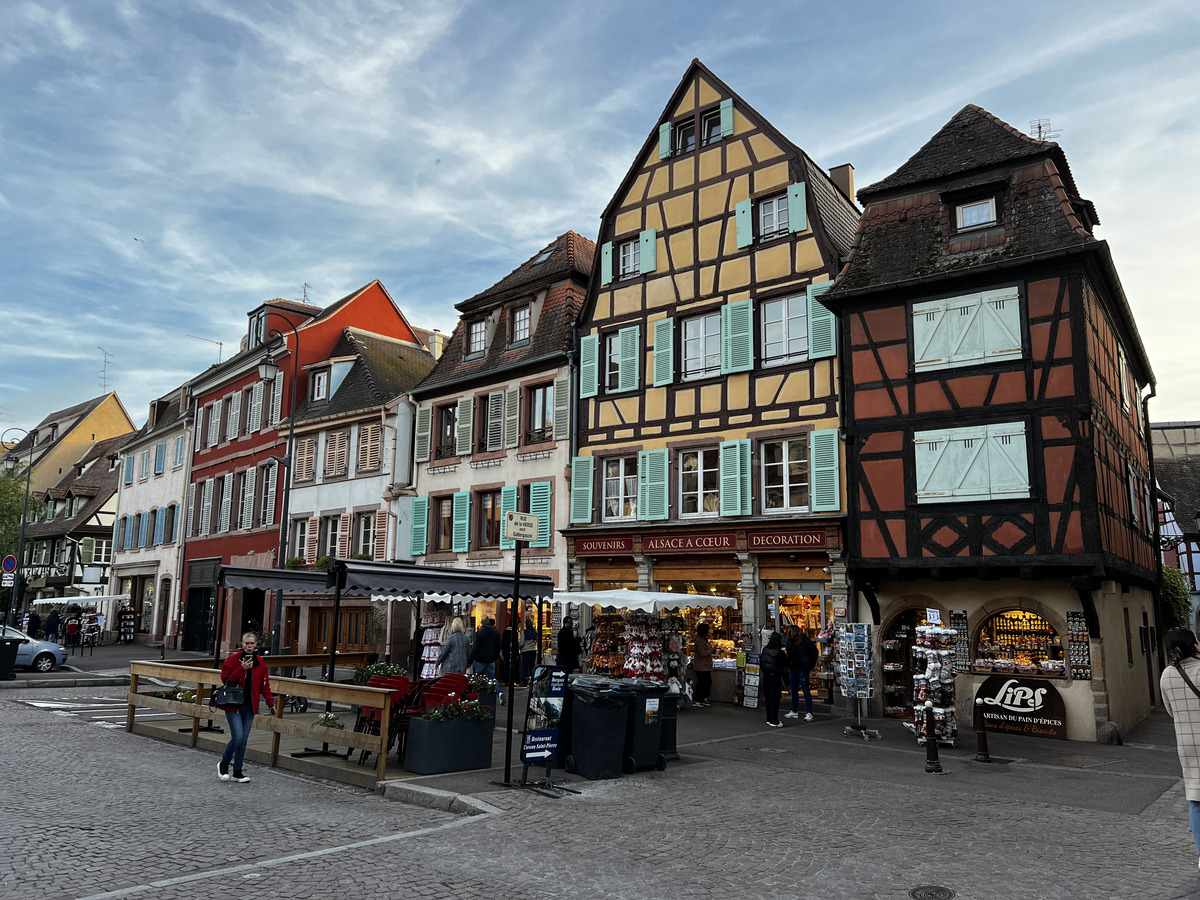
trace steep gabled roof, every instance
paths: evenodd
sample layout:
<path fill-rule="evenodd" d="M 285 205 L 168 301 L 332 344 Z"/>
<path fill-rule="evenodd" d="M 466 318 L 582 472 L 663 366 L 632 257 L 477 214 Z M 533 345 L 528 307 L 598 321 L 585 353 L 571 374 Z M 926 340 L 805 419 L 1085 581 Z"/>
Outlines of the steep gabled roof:
<path fill-rule="evenodd" d="M 44 496 L 54 499 L 61 499 L 69 495 L 91 498 L 88 503 L 74 516 L 60 516 L 48 521 L 29 524 L 26 529 L 26 537 L 33 538 L 65 534 L 88 521 L 116 492 L 121 474 L 120 467 L 111 467 L 107 457 L 117 454 L 134 436 L 133 432 L 100 441 L 93 445 L 77 464 L 73 466 L 54 486 L 45 492 Z"/>
<path fill-rule="evenodd" d="M 280 298 L 274 298 L 264 302 L 264 305 L 312 316 L 318 315 L 322 313 L 322 307 L 300 301 L 291 300 Z"/>
<path fill-rule="evenodd" d="M 1195 516 L 1200 510 L 1200 456 L 1156 459 L 1154 465 L 1156 480 L 1163 491 L 1171 496 L 1176 519 L 1181 530 L 1185 532 L 1194 532 L 1196 527 Z"/>
<path fill-rule="evenodd" d="M 31 432 L 20 440 L 8 453 L 19 457 L 28 453 L 33 441 L 32 434 L 37 431 L 38 439 L 37 448 L 47 448 L 66 436 L 78 421 L 84 418 L 97 408 L 110 396 L 116 396 L 110 393 L 74 405 L 51 413 L 45 416 Z M 50 441 L 50 429 L 52 425 L 67 426 L 58 428 L 54 442 Z"/>
<path fill-rule="evenodd" d="M 475 311 L 494 302 L 500 302 L 522 292 L 525 288 L 534 285 L 543 285 L 549 281 L 574 275 L 586 280 L 591 273 L 595 251 L 595 243 L 573 231 L 568 231 L 558 237 L 489 288 L 456 305 L 456 309 L 465 312 Z"/>

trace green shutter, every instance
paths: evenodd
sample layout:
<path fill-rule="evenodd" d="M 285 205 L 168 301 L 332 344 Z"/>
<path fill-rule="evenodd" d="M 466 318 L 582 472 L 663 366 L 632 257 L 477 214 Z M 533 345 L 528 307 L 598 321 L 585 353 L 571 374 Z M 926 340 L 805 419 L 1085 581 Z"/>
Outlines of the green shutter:
<path fill-rule="evenodd" d="M 469 550 L 470 500 L 470 492 L 460 492 L 453 495 L 452 506 L 453 517 L 452 526 L 452 550 L 456 553 L 465 553 Z"/>
<path fill-rule="evenodd" d="M 753 321 L 754 312 L 753 299 L 749 298 L 744 300 L 727 303 L 721 310 L 722 342 L 722 375 L 752 370 L 754 364 Z"/>
<path fill-rule="evenodd" d="M 598 334 L 590 334 L 583 337 L 580 344 L 580 364 L 579 373 L 580 399 L 594 397 L 598 394 L 599 378 L 599 343 L 600 339 Z"/>
<path fill-rule="evenodd" d="M 668 449 L 657 449 L 639 452 L 638 467 L 638 495 L 637 516 L 638 520 L 663 520 L 668 518 Z"/>
<path fill-rule="evenodd" d="M 555 440 L 567 440 L 570 435 L 570 380 L 568 372 L 563 372 L 555 379 L 553 387 L 554 393 L 554 412 L 553 427 Z"/>
<path fill-rule="evenodd" d="M 750 200 L 746 199 L 737 203 L 735 207 L 736 245 L 739 249 L 750 246 L 753 242 L 754 234 L 752 220 L 752 205 Z"/>
<path fill-rule="evenodd" d="M 417 408 L 416 418 L 415 441 L 415 462 L 429 462 L 431 447 L 431 433 L 432 407 L 428 405 L 423 405 Z"/>
<path fill-rule="evenodd" d="M 721 442 L 719 446 L 720 512 L 721 516 L 732 516 L 749 515 L 751 511 L 750 441 L 746 439 Z"/>
<path fill-rule="evenodd" d="M 733 136 L 734 127 L 733 104 L 732 97 L 721 101 L 720 108 L 720 120 L 721 136 L 725 138 Z"/>
<path fill-rule="evenodd" d="M 621 329 L 618 333 L 619 345 L 618 368 L 618 390 L 623 391 L 635 390 L 639 387 L 640 377 L 639 365 L 640 345 L 640 326 L 635 325 Z"/>
<path fill-rule="evenodd" d="M 673 342 L 674 330 L 673 319 L 668 317 L 654 323 L 654 341 L 653 386 L 661 386 L 670 384 L 673 379 Z"/>
<path fill-rule="evenodd" d="M 671 122 L 663 122 L 659 128 L 659 159 L 666 159 L 670 157 L 672 153 L 672 126 Z"/>
<path fill-rule="evenodd" d="M 571 467 L 570 524 L 590 524 L 592 520 L 592 497 L 595 459 L 590 457 L 573 457 Z"/>
<path fill-rule="evenodd" d="M 839 453 L 838 429 L 827 429 L 810 432 L 810 458 L 812 490 L 812 500 L 811 511 L 816 512 L 836 512 L 840 510 Z"/>
<path fill-rule="evenodd" d="M 85 537 L 82 541 L 80 550 L 81 554 L 81 563 L 84 565 L 90 565 L 94 562 L 95 538 L 91 537 Z"/>
<path fill-rule="evenodd" d="M 468 396 L 457 400 L 456 425 L 456 455 L 461 456 L 470 455 L 472 451 L 473 427 L 473 397 Z"/>
<path fill-rule="evenodd" d="M 806 183 L 801 183 L 788 184 L 788 202 L 789 230 L 794 233 L 806 231 L 808 227 L 807 218 L 806 193 Z"/>
<path fill-rule="evenodd" d="M 815 359 L 835 356 L 837 352 L 837 341 L 836 316 L 821 302 L 817 298 L 830 289 L 833 281 L 816 284 L 810 284 L 807 289 L 809 341 L 809 359 Z"/>
<path fill-rule="evenodd" d="M 639 252 L 640 274 L 652 274 L 657 270 L 656 253 L 657 229 L 652 228 L 641 231 L 639 237 L 640 247 Z"/>
<path fill-rule="evenodd" d="M 506 529 L 507 514 L 517 510 L 518 500 L 518 486 L 506 486 L 501 489 L 501 534 L 499 546 L 501 550 L 511 550 L 515 548 L 515 540 L 505 537 L 504 533 Z"/>
<path fill-rule="evenodd" d="M 427 551 L 428 517 L 428 510 L 429 502 L 427 498 L 414 498 L 412 508 L 412 522 L 410 552 L 411 556 L 425 555 Z"/>
<path fill-rule="evenodd" d="M 551 544 L 551 520 L 552 482 L 536 482 L 530 485 L 529 513 L 539 517 L 539 527 L 537 539 L 529 544 L 530 548 L 549 548 Z"/>
<path fill-rule="evenodd" d="M 602 285 L 611 283 L 613 279 L 613 242 L 604 242 L 601 246 L 601 257 L 600 282 Z"/>

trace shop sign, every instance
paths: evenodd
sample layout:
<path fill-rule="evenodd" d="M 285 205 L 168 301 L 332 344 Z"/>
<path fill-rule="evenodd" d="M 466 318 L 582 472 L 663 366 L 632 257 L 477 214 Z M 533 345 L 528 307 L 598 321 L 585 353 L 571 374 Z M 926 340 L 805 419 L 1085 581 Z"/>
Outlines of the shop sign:
<path fill-rule="evenodd" d="M 718 534 L 709 534 L 669 536 L 652 536 L 643 538 L 643 553 L 649 553 L 728 551 L 734 551 L 736 547 L 736 535 L 732 533 L 722 533 Z"/>
<path fill-rule="evenodd" d="M 535 672 L 533 685 L 530 691 L 525 721 L 525 730 L 521 751 L 521 761 L 526 764 L 549 764 L 557 752 L 559 731 L 564 701 L 567 676 L 566 670 L 556 667 L 539 667 Z"/>
<path fill-rule="evenodd" d="M 985 680 L 976 693 L 975 699 L 981 701 L 981 713 L 987 731 L 1066 740 L 1065 703 L 1053 684 L 1044 680 L 1020 678 L 1003 675 L 992 675 Z"/>
<path fill-rule="evenodd" d="M 574 545 L 576 555 L 607 555 L 618 554 L 625 555 L 633 553 L 633 537 L 621 537 L 587 538 L 576 538 Z"/>
<path fill-rule="evenodd" d="M 823 549 L 827 547 L 827 532 L 822 529 L 759 532 L 747 532 L 747 549 L 752 552 L 761 552 L 780 551 L 787 552 L 810 549 Z"/>

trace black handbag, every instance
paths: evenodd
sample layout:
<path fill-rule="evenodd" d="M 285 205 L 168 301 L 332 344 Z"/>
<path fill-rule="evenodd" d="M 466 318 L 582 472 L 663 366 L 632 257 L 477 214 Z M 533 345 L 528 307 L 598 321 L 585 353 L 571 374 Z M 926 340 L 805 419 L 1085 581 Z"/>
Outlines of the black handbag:
<path fill-rule="evenodd" d="M 210 707 L 228 711 L 240 708 L 245 701 L 243 688 L 236 685 L 223 684 L 212 692 L 209 703 Z"/>

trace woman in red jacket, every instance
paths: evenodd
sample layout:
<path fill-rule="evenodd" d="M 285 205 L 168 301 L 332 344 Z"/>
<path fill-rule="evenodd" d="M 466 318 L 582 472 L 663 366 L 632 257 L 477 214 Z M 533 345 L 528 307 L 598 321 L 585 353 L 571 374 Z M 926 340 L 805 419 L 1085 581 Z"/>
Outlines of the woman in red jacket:
<path fill-rule="evenodd" d="M 275 705 L 270 685 L 266 662 L 256 651 L 257 641 L 254 633 L 248 632 L 242 635 L 242 649 L 231 654 L 222 665 L 222 678 L 225 683 L 242 686 L 245 700 L 239 708 L 225 710 L 231 737 L 225 748 L 218 766 L 219 780 L 245 783 L 251 780 L 243 773 L 243 760 L 254 717 L 259 707 L 260 698 L 265 699 L 271 715 L 275 715 Z M 232 776 L 229 770 L 232 763 Z"/>

